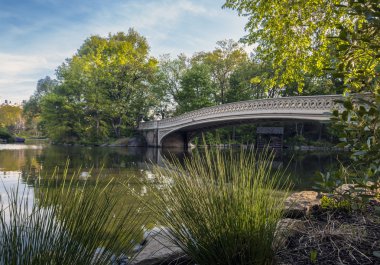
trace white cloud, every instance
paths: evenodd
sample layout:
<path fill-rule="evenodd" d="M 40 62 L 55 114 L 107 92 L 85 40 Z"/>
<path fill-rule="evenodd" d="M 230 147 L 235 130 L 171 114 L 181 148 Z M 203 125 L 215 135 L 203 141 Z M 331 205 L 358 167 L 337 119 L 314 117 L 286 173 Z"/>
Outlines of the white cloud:
<path fill-rule="evenodd" d="M 23 99 L 27 99 L 33 92 L 36 86 L 37 80 L 38 80 L 46 75 L 52 75 L 54 70 L 56 61 L 54 56 L 27 55 L 13 54 L 0 53 L 0 100 L 8 99 L 14 102 L 21 102 Z"/>
<path fill-rule="evenodd" d="M 4 53 L 0 53 L 0 61 L 2 62 L 0 65 L 0 77 L 5 76 L 13 76 L 22 73 L 34 71 L 36 68 L 45 68 L 49 67 L 49 64 L 47 58 L 39 57 L 34 55 L 30 56 L 8 54 Z"/>

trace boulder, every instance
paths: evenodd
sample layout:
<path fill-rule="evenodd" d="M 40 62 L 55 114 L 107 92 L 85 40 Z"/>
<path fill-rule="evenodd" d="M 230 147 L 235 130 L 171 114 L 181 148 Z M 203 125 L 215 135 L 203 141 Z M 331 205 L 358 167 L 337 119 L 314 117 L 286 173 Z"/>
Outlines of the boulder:
<path fill-rule="evenodd" d="M 177 264 L 178 262 L 182 262 L 187 259 L 185 254 L 182 249 L 177 246 L 174 242 L 173 236 L 172 236 L 167 228 L 157 227 L 144 234 L 145 239 L 143 243 L 144 247 L 142 247 L 141 251 L 134 256 L 132 260 L 131 264 L 136 265 L 147 265 L 170 264 Z"/>
<path fill-rule="evenodd" d="M 288 218 L 283 218 L 285 219 L 282 219 L 277 223 L 275 235 L 273 245 L 274 250 L 278 249 L 282 249 L 286 246 L 288 239 L 289 238 L 297 234 L 298 233 L 302 233 L 306 228 L 305 223 L 306 222 L 301 220 Z"/>
<path fill-rule="evenodd" d="M 372 196 L 376 196 L 376 194 L 380 194 L 380 188 L 376 190 L 372 190 L 368 188 L 364 187 L 360 187 L 356 184 L 342 184 L 342 185 L 336 188 L 334 192 L 334 194 L 342 196 L 347 195 L 345 196 L 349 196 L 356 197 L 362 195 Z M 379 186 L 374 184 L 376 183 L 369 181 L 365 184 L 369 187 L 371 186 L 375 186 Z"/>
<path fill-rule="evenodd" d="M 286 199 L 285 204 L 285 214 L 284 212 L 285 217 L 294 218 L 301 218 L 309 214 L 310 211 L 312 207 L 316 205 L 320 205 L 320 198 L 318 192 L 312 191 L 303 191 L 299 192 L 296 192 L 292 194 Z"/>

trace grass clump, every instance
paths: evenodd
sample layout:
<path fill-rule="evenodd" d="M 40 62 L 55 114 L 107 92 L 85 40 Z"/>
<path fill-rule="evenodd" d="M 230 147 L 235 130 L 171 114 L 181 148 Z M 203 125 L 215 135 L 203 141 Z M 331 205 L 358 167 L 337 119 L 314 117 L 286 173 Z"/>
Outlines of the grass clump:
<path fill-rule="evenodd" d="M 283 170 L 272 170 L 273 154 L 266 151 L 259 153 L 252 150 L 224 151 L 217 149 L 206 149 L 204 153 L 196 153 L 182 163 L 175 158 L 163 168 L 155 167 L 154 171 L 158 181 L 161 185 L 154 184 L 151 188 L 159 187 L 154 201 L 150 201 L 150 206 L 161 224 L 170 228 L 174 240 L 195 263 L 200 265 L 207 264 L 269 264 L 273 262 L 275 250 L 274 241 L 277 224 L 283 213 L 284 204 L 289 186 L 283 176 Z"/>
<path fill-rule="evenodd" d="M 133 247 L 132 241 L 141 230 L 141 222 L 136 210 L 132 207 L 128 206 L 122 209 L 116 208 L 117 200 L 113 197 L 111 184 L 103 185 L 98 182 L 89 184 L 85 181 L 79 181 L 77 174 L 67 180 L 66 175 L 60 178 L 54 176 L 46 180 L 38 180 L 33 189 L 20 183 L 10 188 L 5 188 L 5 195 L 0 198 L 0 265 L 58 264 L 110 264 L 111 260 L 116 260 L 121 253 L 127 254 Z"/>

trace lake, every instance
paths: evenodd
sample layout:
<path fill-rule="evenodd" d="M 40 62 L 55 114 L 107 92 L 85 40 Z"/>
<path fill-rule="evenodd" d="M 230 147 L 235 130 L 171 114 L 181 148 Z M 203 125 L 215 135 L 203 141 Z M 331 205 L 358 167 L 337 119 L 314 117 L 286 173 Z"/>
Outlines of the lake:
<path fill-rule="evenodd" d="M 144 197 L 148 202 L 154 198 L 147 183 L 155 179 L 150 168 L 152 164 L 162 166 L 165 159 L 171 160 L 173 155 L 182 161 L 185 156 L 192 155 L 179 150 L 162 150 L 155 148 L 98 147 L 68 146 L 60 146 L 50 145 L 43 141 L 36 141 L 25 144 L 0 144 L 0 195 L 2 199 L 2 203 L 6 203 L 6 190 L 20 182 L 22 187 L 27 187 L 30 191 L 27 196 L 34 196 L 33 186 L 40 178 L 49 177 L 55 172 L 60 177 L 67 168 L 68 176 L 76 174 L 81 182 L 85 180 L 90 184 L 98 181 L 106 185 L 112 179 L 112 196 L 116 196 L 118 200 L 117 209 L 123 209 L 130 204 L 138 207 L 142 206 L 131 193 L 132 191 Z M 338 167 L 340 161 L 345 154 L 326 152 L 279 152 L 276 156 L 273 166 L 286 168 L 291 177 L 294 190 L 307 190 L 314 189 L 316 182 L 321 180 L 316 173 L 320 171 L 325 172 Z M 148 212 L 143 211 L 142 215 L 147 217 L 141 225 L 148 229 L 156 225 Z M 142 234 L 136 241 L 140 241 Z"/>
<path fill-rule="evenodd" d="M 104 179 L 112 178 L 119 182 L 127 181 L 132 175 L 139 179 L 143 179 L 150 176 L 151 172 L 148 165 L 153 164 L 163 165 L 164 158 L 170 158 L 172 154 L 180 159 L 189 154 L 179 150 L 163 150 L 155 148 L 98 147 L 64 146 L 60 146 L 50 145 L 42 141 L 40 142 L 36 141 L 25 144 L 0 144 L 0 177 L 7 186 L 17 182 L 20 177 L 24 183 L 27 178 L 31 179 L 39 176 L 44 177 L 49 176 L 56 170 L 61 173 L 68 162 L 68 170 L 70 174 L 78 171 L 79 176 L 85 179 L 95 178 L 98 176 Z M 339 165 L 339 161 L 344 160 L 345 154 L 328 152 L 297 152 L 285 151 L 277 154 L 274 163 L 274 167 L 288 167 L 288 173 L 290 173 L 295 190 L 313 189 L 316 182 L 320 180 L 316 172 L 320 171 L 325 172 L 335 168 Z M 138 183 L 130 183 L 135 189 L 139 189 L 143 192 L 147 192 L 145 187 L 140 187 Z"/>

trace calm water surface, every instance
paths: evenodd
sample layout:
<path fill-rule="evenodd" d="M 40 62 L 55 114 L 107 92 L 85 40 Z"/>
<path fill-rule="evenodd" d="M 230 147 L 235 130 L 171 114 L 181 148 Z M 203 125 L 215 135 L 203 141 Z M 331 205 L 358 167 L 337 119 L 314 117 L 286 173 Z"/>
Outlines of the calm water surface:
<path fill-rule="evenodd" d="M 151 163 L 162 165 L 165 158 L 170 158 L 170 153 L 180 158 L 189 155 L 179 150 L 162 150 L 154 148 L 97 147 L 54 146 L 41 142 L 36 141 L 25 144 L 0 144 L 0 178 L 6 186 L 16 183 L 21 177 L 21 181 L 27 185 L 33 185 L 32 181 L 27 181 L 28 175 L 30 180 L 39 176 L 49 176 L 55 171 L 62 172 L 68 162 L 69 173 L 76 172 L 84 179 L 89 179 L 99 177 L 104 179 L 113 178 L 119 182 L 124 182 L 129 180 L 133 176 L 142 180 L 151 176 L 151 173 L 147 165 Z M 324 172 L 336 168 L 345 155 L 344 154 L 324 152 L 283 152 L 278 154 L 273 165 L 287 167 L 291 175 L 292 181 L 296 190 L 305 189 L 313 189 L 315 182 L 320 180 L 316 173 L 320 171 Z M 145 187 L 140 187 L 135 183 L 130 183 L 131 185 L 136 184 L 135 189 L 141 189 L 141 192 L 148 193 Z M 3 190 L 0 184 L 0 192 Z"/>
<path fill-rule="evenodd" d="M 113 178 L 113 195 L 120 198 L 118 207 L 125 207 L 131 204 L 137 204 L 136 200 L 121 183 L 125 183 L 130 189 L 150 200 L 152 195 L 146 183 L 154 177 L 148 166 L 150 163 L 162 165 L 165 158 L 170 158 L 173 154 L 181 159 L 188 154 L 178 150 L 163 151 L 159 149 L 151 148 L 97 147 L 54 146 L 39 141 L 25 144 L 0 144 L 0 195 L 4 202 L 6 190 L 20 182 L 22 187 L 30 187 L 29 196 L 33 196 L 33 186 L 38 177 L 50 177 L 55 171 L 60 175 L 67 166 L 69 176 L 75 172 L 82 179 L 91 182 L 99 178 L 103 183 L 107 183 Z M 316 173 L 318 171 L 326 172 L 337 167 L 344 154 L 330 153 L 298 153 L 284 152 L 278 154 L 273 165 L 277 167 L 288 167 L 295 190 L 311 190 L 316 182 L 320 180 Z M 150 221 L 141 225 L 150 226 L 155 225 Z"/>

